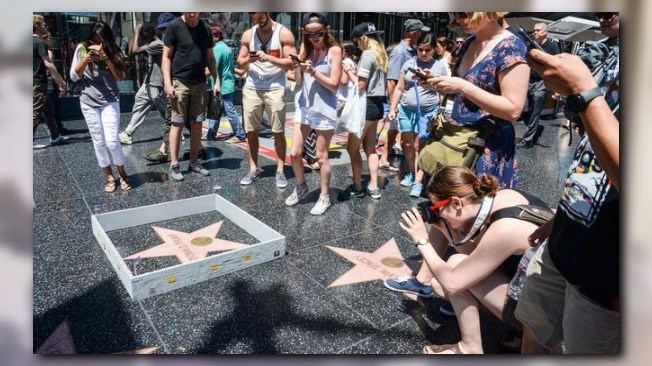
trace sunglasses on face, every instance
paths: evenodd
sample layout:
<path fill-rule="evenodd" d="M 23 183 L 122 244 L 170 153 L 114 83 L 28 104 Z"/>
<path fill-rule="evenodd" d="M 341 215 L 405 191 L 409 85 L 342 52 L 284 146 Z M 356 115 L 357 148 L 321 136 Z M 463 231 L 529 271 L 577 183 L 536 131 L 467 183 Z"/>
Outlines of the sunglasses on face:
<path fill-rule="evenodd" d="M 595 15 L 598 21 L 599 20 L 611 20 L 614 16 L 618 14 L 617 12 L 596 12 Z"/>
<path fill-rule="evenodd" d="M 451 202 L 452 198 L 448 198 L 431 205 L 430 207 L 430 211 L 437 214 L 439 209 L 445 206 Z"/>
<path fill-rule="evenodd" d="M 321 32 L 305 33 L 304 36 L 309 39 L 320 38 L 324 37 L 325 33 L 326 32 Z"/>

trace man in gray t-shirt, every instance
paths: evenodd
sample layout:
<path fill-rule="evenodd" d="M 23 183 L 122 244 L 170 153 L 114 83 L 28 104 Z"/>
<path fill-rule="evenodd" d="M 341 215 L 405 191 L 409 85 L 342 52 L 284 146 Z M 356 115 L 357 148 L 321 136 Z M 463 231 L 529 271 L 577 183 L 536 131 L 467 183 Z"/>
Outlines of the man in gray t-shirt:
<path fill-rule="evenodd" d="M 156 107 L 162 118 L 165 118 L 165 111 L 167 107 L 168 101 L 163 89 L 163 78 L 161 70 L 161 64 L 163 48 L 163 41 L 156 36 L 154 25 L 148 23 L 136 27 L 129 49 L 129 56 L 133 57 L 145 53 L 148 57 L 148 70 L 143 83 L 136 94 L 132 111 L 132 117 L 130 122 L 126 129 L 118 135 L 122 144 L 131 144 L 133 134 L 136 130 L 144 121 L 148 113 L 152 107 Z M 139 38 L 141 34 L 146 43 L 144 46 L 139 47 Z"/>
<path fill-rule="evenodd" d="M 401 68 L 406 61 L 416 56 L 416 51 L 415 46 L 419 38 L 425 33 L 429 32 L 431 29 L 425 26 L 421 20 L 413 19 L 408 19 L 403 26 L 403 39 L 393 50 L 389 56 L 389 69 L 387 73 L 387 92 L 390 99 L 392 96 L 400 75 Z M 395 143 L 398 132 L 398 123 L 390 123 L 386 143 L 379 162 L 381 168 L 391 168 L 388 159 L 388 153 Z M 378 124 L 378 135 L 384 128 L 384 121 Z"/>

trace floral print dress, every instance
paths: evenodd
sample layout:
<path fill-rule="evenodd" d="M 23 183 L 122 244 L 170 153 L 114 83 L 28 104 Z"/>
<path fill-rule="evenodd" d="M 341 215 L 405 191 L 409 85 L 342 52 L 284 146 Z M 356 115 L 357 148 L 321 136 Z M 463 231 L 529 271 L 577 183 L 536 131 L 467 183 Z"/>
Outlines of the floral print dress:
<path fill-rule="evenodd" d="M 513 124 L 506 120 L 493 116 L 492 119 L 496 121 L 495 133 L 487 140 L 483 155 L 479 157 L 475 167 L 476 174 L 488 173 L 497 176 L 501 188 L 517 188 L 518 184 L 517 176 L 518 162 L 516 158 L 515 139 L 515 130 Z M 523 42 L 517 37 L 513 35 L 509 35 L 498 43 L 483 59 L 473 66 L 463 75 L 458 76 L 493 94 L 501 94 L 498 76 L 500 72 L 520 63 L 525 63 L 526 48 Z M 451 123 L 472 128 L 481 128 L 490 123 L 485 118 L 491 115 L 460 93 L 455 96 L 451 119 Z M 475 39 L 474 35 L 467 39 L 461 47 L 459 53 L 459 59 L 461 60 L 469 45 Z"/>

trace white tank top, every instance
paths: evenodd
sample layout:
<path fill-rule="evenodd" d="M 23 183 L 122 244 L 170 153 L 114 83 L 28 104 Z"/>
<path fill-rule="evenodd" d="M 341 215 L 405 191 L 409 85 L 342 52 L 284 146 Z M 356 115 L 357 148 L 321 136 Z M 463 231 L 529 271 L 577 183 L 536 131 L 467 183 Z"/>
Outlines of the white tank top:
<path fill-rule="evenodd" d="M 286 85 L 286 74 L 285 70 L 276 66 L 269 62 L 256 61 L 249 64 L 249 68 L 244 87 L 257 90 L 267 90 L 284 89 Z M 274 27 L 273 33 L 269 41 L 265 44 L 260 40 L 257 34 L 258 25 L 252 26 L 251 31 L 252 36 L 249 45 L 249 52 L 256 52 L 266 47 L 266 53 L 275 57 L 283 57 L 283 51 L 280 39 L 280 32 L 285 27 L 277 22 Z"/>

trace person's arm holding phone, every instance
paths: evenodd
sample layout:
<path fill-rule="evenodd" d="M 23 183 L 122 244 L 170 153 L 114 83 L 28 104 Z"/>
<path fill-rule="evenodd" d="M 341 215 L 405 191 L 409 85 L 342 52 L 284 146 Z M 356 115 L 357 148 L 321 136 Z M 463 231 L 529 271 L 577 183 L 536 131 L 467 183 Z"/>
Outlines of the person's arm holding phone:
<path fill-rule="evenodd" d="M 601 166 L 615 187 L 619 190 L 619 123 L 603 96 L 599 96 L 588 101 L 584 110 L 579 113 L 594 151 Z M 581 93 L 596 88 L 597 84 L 590 71 L 580 57 L 564 53 L 553 56 L 537 50 L 528 53 L 528 62 L 534 70 L 542 76 L 544 83 L 550 90 L 564 96 Z"/>

